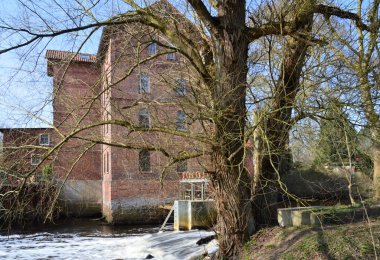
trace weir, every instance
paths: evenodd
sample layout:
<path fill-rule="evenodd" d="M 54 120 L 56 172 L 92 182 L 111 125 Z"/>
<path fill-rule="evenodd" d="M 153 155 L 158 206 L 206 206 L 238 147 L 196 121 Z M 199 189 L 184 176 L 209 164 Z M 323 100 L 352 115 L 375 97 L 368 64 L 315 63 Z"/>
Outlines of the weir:
<path fill-rule="evenodd" d="M 215 222 L 216 218 L 216 211 L 214 205 L 214 201 L 212 200 L 194 201 L 196 200 L 178 200 L 174 202 L 174 230 L 190 230 L 198 228 L 207 228 L 212 227 Z"/>
<path fill-rule="evenodd" d="M 177 231 L 180 230 L 191 230 L 197 228 L 208 228 L 213 226 L 216 221 L 216 213 L 214 200 L 210 198 L 207 190 L 208 180 L 203 173 L 184 173 L 180 182 L 180 200 L 175 200 L 173 205 L 160 230 L 160 231 L 164 229 L 171 215 L 174 214 L 174 218 L 173 229 Z"/>

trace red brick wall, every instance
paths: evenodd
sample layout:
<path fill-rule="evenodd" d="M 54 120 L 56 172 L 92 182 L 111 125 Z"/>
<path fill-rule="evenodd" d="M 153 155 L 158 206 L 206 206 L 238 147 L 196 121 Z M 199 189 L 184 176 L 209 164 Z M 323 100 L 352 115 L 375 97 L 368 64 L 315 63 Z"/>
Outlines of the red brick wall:
<path fill-rule="evenodd" d="M 182 150 L 191 153 L 202 153 L 209 148 L 201 142 L 189 136 L 210 134 L 210 127 L 206 121 L 202 128 L 196 109 L 190 105 L 195 99 L 192 90 L 197 88 L 198 100 L 207 100 L 207 92 L 198 90 L 202 86 L 192 77 L 193 73 L 183 57 L 176 53 L 176 60 L 167 60 L 167 54 L 137 66 L 135 62 L 149 57 L 146 47 L 151 38 L 147 27 L 136 26 L 123 27 L 123 31 L 117 30 L 102 44 L 108 46 L 104 50 L 103 57 L 98 56 L 99 64 L 92 62 L 72 62 L 69 67 L 62 61 L 49 60 L 49 73 L 54 76 L 54 124 L 62 134 L 66 135 L 79 128 L 100 121 L 117 119 L 132 124 L 132 127 L 104 125 L 77 133 L 58 150 L 54 168 L 61 179 L 72 168 L 70 179 L 89 180 L 103 179 L 103 208 L 104 212 L 112 210 L 110 204 L 113 200 L 147 198 L 165 201 L 177 198 L 178 175 L 176 171 L 176 164 L 169 164 L 171 157 L 177 157 Z M 154 147 L 157 151 L 151 151 L 151 172 L 146 173 L 140 172 L 138 154 L 141 146 Z M 145 132 L 133 131 L 133 124 L 138 127 L 138 113 L 144 107 L 150 114 L 152 130 Z M 210 161 L 205 157 L 188 160 L 188 171 L 202 172 L 210 169 Z M 177 111 L 184 111 L 188 116 L 187 130 L 180 136 L 175 136 L 177 116 Z M 150 93 L 143 94 L 139 93 L 139 75 L 143 72 L 150 76 Z M 178 96 L 175 90 L 178 78 L 186 80 L 186 97 Z M 88 139 L 108 142 L 127 147 L 133 147 L 137 149 L 129 149 L 102 144 L 92 147 L 82 155 L 86 148 L 92 144 Z M 159 177 L 164 174 L 168 184 L 164 190 L 160 190 Z M 54 137 L 56 144 L 63 139 L 57 134 Z M 157 52 L 168 51 L 157 45 Z M 165 150 L 166 155 L 159 150 Z M 83 157 L 77 162 L 79 156 Z"/>
<path fill-rule="evenodd" d="M 143 60 L 149 57 L 146 46 L 151 39 L 144 34 L 146 28 L 137 26 L 128 28 L 128 33 L 124 34 L 119 32 L 112 37 L 105 55 L 103 71 L 107 71 L 108 83 L 117 84 L 111 87 L 111 92 L 104 99 L 110 107 L 104 104 L 103 111 L 108 111 L 104 114 L 111 114 L 111 118 L 123 120 L 138 125 L 138 113 L 143 107 L 149 111 L 152 127 L 161 128 L 171 131 L 175 131 L 177 111 L 184 110 L 190 114 L 195 114 L 192 107 L 188 108 L 185 104 L 187 99 L 192 100 L 191 86 L 193 83 L 188 71 L 188 65 L 183 57 L 176 53 L 176 60 L 167 60 L 166 54 L 145 63 L 140 64 L 135 68 L 137 60 Z M 125 127 L 112 125 L 106 134 L 107 139 L 135 147 L 144 146 L 162 148 L 173 156 L 177 156 L 180 151 L 199 152 L 206 150 L 204 144 L 185 137 L 174 136 L 170 133 L 154 132 L 136 132 L 132 133 Z M 116 148 L 105 148 L 102 150 L 111 154 L 110 164 L 112 179 L 135 178 L 157 178 L 169 161 L 161 152 L 151 152 L 151 158 L 152 172 L 150 177 L 139 172 L 138 157 L 138 150 L 128 150 Z M 144 94 L 139 93 L 139 75 L 142 71 L 150 76 L 150 93 Z M 187 83 L 187 92 L 185 98 L 177 96 L 175 90 L 176 81 L 179 77 L 185 79 Z M 189 171 L 204 171 L 197 158 L 188 162 Z M 202 133 L 199 122 L 193 122 L 188 127 L 186 134 Z M 168 166 L 165 174 L 176 177 L 176 165 Z M 157 45 L 157 52 L 168 51 Z M 103 89 L 107 87 L 103 82 Z M 139 100 L 141 104 L 135 105 Z"/>
<path fill-rule="evenodd" d="M 54 116 L 54 125 L 62 135 L 68 135 L 84 127 L 100 122 L 100 100 L 99 93 L 100 87 L 99 68 L 95 63 L 85 62 L 72 62 L 68 67 L 68 62 L 49 60 L 50 72 L 53 76 L 54 88 L 53 110 Z M 95 127 L 84 131 L 80 131 L 67 140 L 59 149 L 54 164 L 54 172 L 59 178 L 63 178 L 69 173 L 69 179 L 88 180 L 101 180 L 101 158 L 100 145 L 92 146 L 91 140 L 101 140 L 101 127 Z M 56 132 L 54 135 L 55 145 L 59 143 L 65 138 Z M 85 138 L 86 140 L 80 139 Z"/>
<path fill-rule="evenodd" d="M 146 146 L 165 150 L 171 156 L 177 156 L 183 150 L 192 153 L 205 151 L 205 145 L 191 138 L 176 136 L 170 133 L 176 130 L 177 111 L 184 110 L 188 113 L 196 114 L 185 103 L 194 99 L 191 92 L 192 80 L 187 71 L 188 67 L 183 58 L 176 52 L 176 60 L 167 60 L 167 56 L 163 55 L 155 59 L 135 67 L 137 59 L 143 60 L 148 57 L 146 44 L 150 39 L 144 33 L 145 28 L 133 25 L 125 35 L 119 31 L 112 35 L 108 41 L 108 47 L 105 51 L 102 66 L 102 102 L 101 108 L 103 120 L 118 119 L 138 126 L 138 115 L 141 108 L 146 108 L 150 114 L 152 128 L 161 128 L 165 131 L 150 131 L 146 132 L 134 131 L 130 128 L 115 125 L 104 126 L 102 131 L 105 141 L 117 143 L 136 148 Z M 131 207 L 124 199 L 128 199 L 132 203 L 139 201 L 141 207 L 158 201 L 162 204 L 178 198 L 178 175 L 176 171 L 176 164 L 169 165 L 169 158 L 159 151 L 151 151 L 151 172 L 140 172 L 138 156 L 140 149 L 127 149 L 102 145 L 103 197 L 103 212 L 110 220 L 115 212 L 116 203 L 122 207 Z M 204 166 L 209 166 L 205 158 L 188 159 L 188 171 L 204 171 Z M 139 93 L 139 75 L 143 72 L 150 76 L 150 93 L 143 94 Z M 175 93 L 176 80 L 182 78 L 187 81 L 187 97 L 180 97 Z M 199 133 L 203 131 L 198 121 L 188 125 L 188 130 L 184 135 Z M 161 174 L 165 174 L 164 188 L 162 191 L 159 179 Z M 161 47 L 157 46 L 157 52 L 166 51 Z"/>
<path fill-rule="evenodd" d="M 37 178 L 41 177 L 42 166 L 50 163 L 52 157 L 47 158 L 43 164 L 37 168 L 37 166 L 31 164 L 31 159 L 32 155 L 38 155 L 44 159 L 52 145 L 40 145 L 39 138 L 41 134 L 49 134 L 51 143 L 52 141 L 52 129 L 42 128 L 24 128 L 20 129 L 2 129 L 3 137 L 3 148 L 2 163 L 1 163 L 3 170 L 9 174 L 9 180 L 17 180 L 10 175 L 22 176 L 31 172 L 36 171 L 32 174 Z"/>
<path fill-rule="evenodd" d="M 130 198 L 137 197 L 164 199 L 170 198 L 174 199 L 178 198 L 178 193 L 179 181 L 164 181 L 162 188 L 159 180 L 155 179 L 144 180 L 140 179 L 131 179 L 129 180 L 123 180 L 113 181 L 111 185 L 111 199 Z"/>

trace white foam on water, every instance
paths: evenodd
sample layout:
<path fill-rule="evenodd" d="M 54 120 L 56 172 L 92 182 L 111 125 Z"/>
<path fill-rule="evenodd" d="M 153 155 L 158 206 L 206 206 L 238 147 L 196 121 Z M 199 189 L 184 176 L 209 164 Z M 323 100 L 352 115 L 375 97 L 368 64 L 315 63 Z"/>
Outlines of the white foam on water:
<path fill-rule="evenodd" d="M 0 259 L 102 259 L 145 259 L 148 254 L 152 255 L 156 259 L 174 260 L 179 259 L 187 259 L 207 253 L 215 253 L 218 247 L 215 239 L 206 245 L 197 246 L 196 243 L 199 239 L 215 234 L 213 232 L 192 230 L 194 231 L 172 232 L 164 232 L 152 234 L 139 235 L 113 236 L 108 236 L 93 234 L 87 235 L 64 233 L 40 233 L 25 235 L 20 235 L 0 236 Z"/>

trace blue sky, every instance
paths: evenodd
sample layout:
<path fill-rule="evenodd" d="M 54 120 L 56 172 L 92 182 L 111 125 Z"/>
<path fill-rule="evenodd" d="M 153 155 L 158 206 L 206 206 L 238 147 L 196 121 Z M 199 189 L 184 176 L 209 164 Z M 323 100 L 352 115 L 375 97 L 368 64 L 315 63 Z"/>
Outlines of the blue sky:
<path fill-rule="evenodd" d="M 77 51 L 79 45 L 88 33 L 87 30 L 76 35 L 70 34 L 52 39 L 45 39 L 32 49 L 26 48 L 0 55 L 0 127 L 36 127 L 47 126 L 52 120 L 52 108 L 51 103 L 52 81 L 46 74 L 46 61 L 44 57 L 46 49 L 51 49 L 71 51 Z M 63 9 L 70 10 L 69 15 L 81 14 L 76 1 L 60 0 L 41 0 L 37 1 L 25 0 L 0 0 L 0 25 L 8 24 L 13 27 L 29 26 L 33 28 L 41 28 L 46 27 L 41 19 L 32 11 L 37 10 L 38 14 L 56 29 L 71 27 L 73 20 L 79 23 L 94 22 L 87 14 L 82 20 L 78 18 L 70 19 Z M 126 11 L 126 6 L 122 0 L 102 0 L 98 7 L 92 10 L 95 16 L 101 20 L 114 14 Z M 19 34 L 10 34 L 6 31 L 0 29 L 0 50 L 20 41 L 25 35 Z M 100 37 L 100 29 L 83 47 L 81 52 L 96 53 Z M 345 0 L 338 3 L 348 6 L 352 6 L 353 0 Z M 185 9 L 184 2 L 179 1 L 176 6 L 180 9 Z M 86 0 L 78 1 L 88 5 L 92 1 Z M 23 4 L 27 3 L 27 8 Z"/>
<path fill-rule="evenodd" d="M 52 79 L 46 75 L 46 62 L 44 58 L 46 49 L 62 50 L 75 52 L 89 33 L 89 31 L 76 32 L 51 39 L 45 39 L 34 45 L 0 55 L 0 127 L 47 127 L 52 121 L 52 106 L 51 102 L 52 84 Z M 83 0 L 79 1 L 69 0 L 0 0 L 0 26 L 9 26 L 13 28 L 25 28 L 40 32 L 46 32 L 46 28 L 57 30 L 75 27 L 76 23 L 82 25 L 103 20 L 113 15 L 126 12 L 128 7 L 123 0 L 104 0 L 98 1 Z M 21 32 L 13 33 L 0 28 L 0 50 L 29 39 L 30 35 Z M 98 30 L 82 48 L 81 52 L 96 54 L 102 30 Z M 136 0 L 137 3 L 143 5 L 154 2 L 156 0 Z M 83 5 L 93 13 L 82 14 L 84 9 L 79 5 Z M 89 8 L 92 1 L 97 3 L 96 8 Z M 184 2 L 179 1 L 178 5 L 184 8 Z"/>
<path fill-rule="evenodd" d="M 78 33 L 80 35 L 67 35 L 41 41 L 37 46 L 29 47 L 7 53 L 0 55 L 0 127 L 44 127 L 49 125 L 52 121 L 52 107 L 51 103 L 52 79 L 46 75 L 47 67 L 45 57 L 44 59 L 46 49 L 51 49 L 71 51 L 77 51 L 78 47 L 88 33 L 88 31 Z M 41 20 L 33 18 L 33 13 L 28 12 L 31 16 L 25 17 L 26 10 L 22 3 L 17 0 L 12 0 L 8 1 L 0 1 L 0 16 L 2 19 L 1 24 L 8 24 L 15 27 L 20 27 L 26 24 L 36 27 L 41 26 Z M 18 34 L 12 35 L 1 29 L 0 34 L 1 49 L 22 40 L 23 35 Z M 52 22 L 63 23 L 68 18 L 58 7 L 57 9 L 52 9 L 50 13 L 46 11 L 41 12 L 42 16 Z M 83 47 L 81 52 L 96 53 L 101 33 L 100 29 Z M 32 4 L 27 7 L 31 8 L 39 8 L 49 10 L 51 0 L 41 1 L 40 6 L 36 6 Z M 105 17 L 100 11 L 99 17 Z M 71 25 L 67 22 L 66 28 Z M 110 10 L 108 5 L 106 9 Z M 58 25 L 57 28 L 63 28 Z"/>
<path fill-rule="evenodd" d="M 47 66 L 44 57 L 47 49 L 63 50 L 76 52 L 90 31 L 82 31 L 77 33 L 73 33 L 51 39 L 45 39 L 34 45 L 0 55 L 0 127 L 47 127 L 52 121 L 52 107 L 51 103 L 52 79 L 47 76 L 46 72 Z M 27 0 L 0 0 L 0 26 L 6 25 L 15 28 L 30 28 L 42 33 L 48 26 L 55 30 L 75 27 L 74 23 L 81 24 L 94 23 L 96 19 L 100 21 L 113 15 L 127 11 L 127 5 L 121 0 L 101 0 L 95 8 L 90 9 L 94 18 L 87 13 L 83 16 L 83 9 L 78 3 L 85 5 L 87 10 L 94 1 L 86 0 L 77 1 L 59 0 L 41 0 L 37 1 Z M 0 49 L 6 48 L 31 37 L 22 33 L 13 33 L 0 28 Z M 98 30 L 82 48 L 81 52 L 96 54 L 102 30 Z M 144 1 L 137 0 L 138 3 L 143 5 Z"/>

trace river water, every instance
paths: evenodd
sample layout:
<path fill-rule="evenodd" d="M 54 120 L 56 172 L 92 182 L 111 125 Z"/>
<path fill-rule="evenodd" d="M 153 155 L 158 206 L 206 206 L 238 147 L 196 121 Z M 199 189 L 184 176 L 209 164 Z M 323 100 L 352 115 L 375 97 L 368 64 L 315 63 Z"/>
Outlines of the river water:
<path fill-rule="evenodd" d="M 0 234 L 0 259 L 116 259 L 144 259 L 149 255 L 153 256 L 153 259 L 163 259 L 168 260 L 181 259 L 187 259 L 207 253 L 214 253 L 217 249 L 217 244 L 215 239 L 206 245 L 199 246 L 195 243 L 201 238 L 213 235 L 213 232 L 197 230 L 176 232 L 172 231 L 167 231 L 158 233 L 158 227 L 114 227 L 106 225 L 98 221 L 78 220 L 72 220 L 70 221 L 54 225 L 35 227 L 26 231 L 15 231 L 9 234 Z"/>

